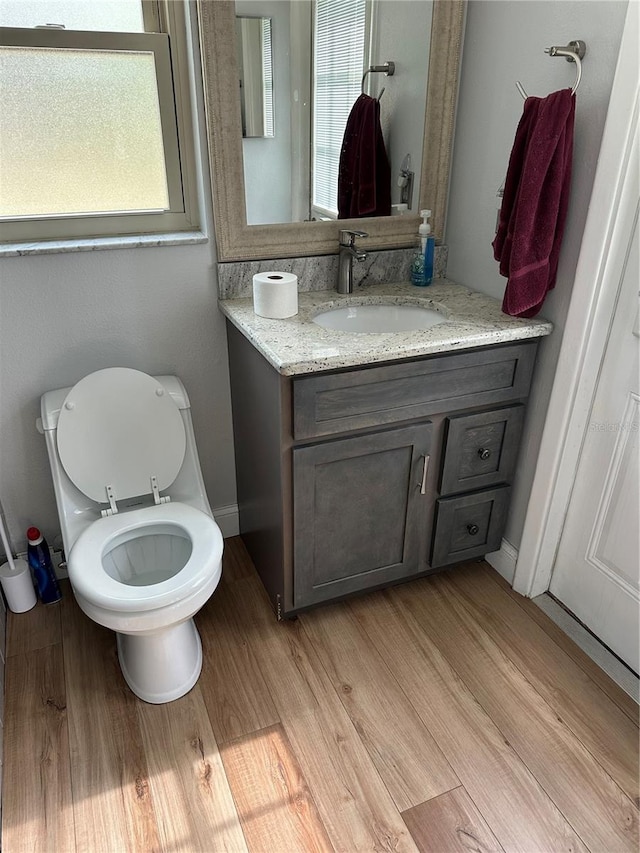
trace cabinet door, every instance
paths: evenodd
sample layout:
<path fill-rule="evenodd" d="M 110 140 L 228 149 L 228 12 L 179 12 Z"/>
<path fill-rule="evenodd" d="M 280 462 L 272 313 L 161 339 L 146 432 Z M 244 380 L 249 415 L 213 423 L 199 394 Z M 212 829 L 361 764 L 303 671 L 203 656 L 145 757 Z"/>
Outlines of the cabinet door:
<path fill-rule="evenodd" d="M 400 579 L 418 572 L 421 540 L 425 529 L 426 498 L 425 490 L 431 435 L 431 423 L 418 425 L 293 449 L 294 487 L 294 606 L 303 607 Z"/>

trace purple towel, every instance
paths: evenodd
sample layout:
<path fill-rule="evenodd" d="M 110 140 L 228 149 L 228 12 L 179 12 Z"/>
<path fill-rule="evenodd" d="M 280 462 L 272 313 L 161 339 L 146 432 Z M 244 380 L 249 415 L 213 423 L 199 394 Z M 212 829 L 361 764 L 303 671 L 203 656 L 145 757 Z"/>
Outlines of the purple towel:
<path fill-rule="evenodd" d="M 505 313 L 515 316 L 532 317 L 539 312 L 548 291 L 555 286 L 558 262 L 567 211 L 571 177 L 575 100 L 569 88 L 542 98 L 530 97 L 525 100 L 523 115 L 518 126 L 508 168 L 497 234 L 493 242 L 494 256 L 499 263 L 501 275 L 508 277 L 502 308 Z"/>
<path fill-rule="evenodd" d="M 372 216 L 391 215 L 391 204 L 390 169 L 379 119 L 380 109 L 379 101 L 363 93 L 356 101 L 347 120 L 340 157 L 338 181 L 338 219 Z"/>

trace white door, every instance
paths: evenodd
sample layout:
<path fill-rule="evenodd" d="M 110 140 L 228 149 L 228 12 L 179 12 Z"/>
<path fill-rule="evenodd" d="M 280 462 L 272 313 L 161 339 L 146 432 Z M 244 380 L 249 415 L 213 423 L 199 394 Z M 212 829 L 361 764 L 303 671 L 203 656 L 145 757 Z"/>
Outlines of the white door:
<path fill-rule="evenodd" d="M 639 196 L 638 151 L 639 143 L 636 123 L 636 136 L 623 187 L 615 230 L 617 234 L 609 249 L 618 254 L 607 270 L 602 286 L 617 296 L 586 430 L 584 434 L 577 474 L 551 578 L 550 591 L 594 633 L 638 674 L 639 668 L 640 488 L 639 432 L 640 410 L 640 341 L 638 297 L 639 269 L 638 218 Z"/>

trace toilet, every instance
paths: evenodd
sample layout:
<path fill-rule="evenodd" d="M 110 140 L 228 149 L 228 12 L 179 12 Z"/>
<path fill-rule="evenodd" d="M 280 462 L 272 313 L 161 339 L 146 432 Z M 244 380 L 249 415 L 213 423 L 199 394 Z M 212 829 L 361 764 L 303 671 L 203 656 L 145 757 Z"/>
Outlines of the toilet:
<path fill-rule="evenodd" d="M 87 375 L 74 386 L 43 394 L 38 428 L 45 435 L 71 585 L 80 608 L 94 621 L 116 632 L 118 657 L 125 681 L 136 696 L 154 705 L 169 702 L 187 693 L 197 681 L 202 667 L 202 645 L 193 617 L 213 593 L 221 577 L 223 537 L 213 517 L 205 490 L 195 442 L 187 392 L 176 376 L 153 376 L 128 368 L 110 368 Z"/>

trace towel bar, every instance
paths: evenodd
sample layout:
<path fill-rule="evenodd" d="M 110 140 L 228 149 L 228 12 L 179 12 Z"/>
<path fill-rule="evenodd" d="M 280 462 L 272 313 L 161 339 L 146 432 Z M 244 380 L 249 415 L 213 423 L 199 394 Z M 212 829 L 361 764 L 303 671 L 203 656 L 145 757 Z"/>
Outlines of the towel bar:
<path fill-rule="evenodd" d="M 564 56 L 568 62 L 575 62 L 577 67 L 576 70 L 576 80 L 572 89 L 572 94 L 574 94 L 579 86 L 582 74 L 582 68 L 581 61 L 584 57 L 586 53 L 586 45 L 584 41 L 580 40 L 574 40 L 565 46 L 553 46 L 545 48 L 544 52 L 551 56 Z M 522 97 L 526 99 L 528 96 L 521 83 L 517 81 L 516 86 Z"/>

